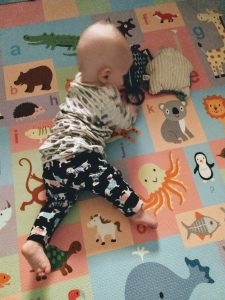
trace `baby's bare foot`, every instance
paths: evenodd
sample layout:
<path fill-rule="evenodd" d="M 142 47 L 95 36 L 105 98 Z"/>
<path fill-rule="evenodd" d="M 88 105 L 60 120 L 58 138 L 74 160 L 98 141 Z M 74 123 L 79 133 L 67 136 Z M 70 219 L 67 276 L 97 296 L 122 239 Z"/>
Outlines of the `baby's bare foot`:
<path fill-rule="evenodd" d="M 151 228 L 152 229 L 156 229 L 158 225 L 158 223 L 156 219 L 146 212 L 141 209 L 140 211 L 131 217 L 129 218 L 133 223 L 142 224 L 147 226 Z"/>
<path fill-rule="evenodd" d="M 22 247 L 22 253 L 28 262 L 34 272 L 36 272 L 37 278 L 46 278 L 46 274 L 50 273 L 51 269 L 51 266 L 49 261 L 43 249 L 42 245 L 34 241 L 28 240 Z"/>

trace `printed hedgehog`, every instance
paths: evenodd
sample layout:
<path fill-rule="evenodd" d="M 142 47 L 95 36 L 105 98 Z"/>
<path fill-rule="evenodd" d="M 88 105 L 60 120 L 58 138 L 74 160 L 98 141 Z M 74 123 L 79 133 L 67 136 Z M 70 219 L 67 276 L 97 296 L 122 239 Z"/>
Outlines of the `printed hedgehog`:
<path fill-rule="evenodd" d="M 22 103 L 16 107 L 13 113 L 13 117 L 18 120 L 22 120 L 26 118 L 35 118 L 39 115 L 45 112 L 45 108 L 44 108 L 41 106 L 39 106 L 31 102 L 26 102 Z"/>

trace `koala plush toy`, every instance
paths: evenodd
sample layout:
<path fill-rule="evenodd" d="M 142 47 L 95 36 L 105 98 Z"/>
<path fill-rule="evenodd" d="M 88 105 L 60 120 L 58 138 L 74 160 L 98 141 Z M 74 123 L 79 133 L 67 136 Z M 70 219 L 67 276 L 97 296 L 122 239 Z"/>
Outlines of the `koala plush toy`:
<path fill-rule="evenodd" d="M 192 138 L 194 136 L 188 129 L 185 122 L 185 117 L 187 113 L 186 108 L 187 103 L 183 101 L 177 100 L 172 100 L 165 103 L 163 103 L 159 104 L 159 108 L 163 113 L 165 117 L 165 119 L 161 127 L 161 134 L 163 138 L 166 142 L 174 143 L 177 144 L 182 142 L 188 140 L 188 138 Z"/>

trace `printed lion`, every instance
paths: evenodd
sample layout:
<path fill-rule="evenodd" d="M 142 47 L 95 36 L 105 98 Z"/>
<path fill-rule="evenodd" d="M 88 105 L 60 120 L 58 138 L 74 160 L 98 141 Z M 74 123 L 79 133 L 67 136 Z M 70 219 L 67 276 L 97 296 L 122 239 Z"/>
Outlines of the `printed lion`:
<path fill-rule="evenodd" d="M 225 98 L 224 98 L 221 96 L 211 95 L 213 96 L 207 96 L 204 100 L 204 106 L 206 111 L 212 118 L 221 119 L 225 119 Z"/>

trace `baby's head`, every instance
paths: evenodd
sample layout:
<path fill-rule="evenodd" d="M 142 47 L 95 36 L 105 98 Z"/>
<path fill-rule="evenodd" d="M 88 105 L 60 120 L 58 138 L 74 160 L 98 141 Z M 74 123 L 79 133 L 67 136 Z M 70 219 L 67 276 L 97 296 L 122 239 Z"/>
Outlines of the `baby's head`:
<path fill-rule="evenodd" d="M 100 85 L 105 85 L 110 84 L 118 87 L 123 84 L 123 77 L 128 71 L 132 63 L 132 54 L 129 46 L 125 38 L 115 26 L 109 23 L 103 22 L 97 22 L 86 29 L 81 36 L 77 48 L 77 56 L 79 68 L 82 78 L 82 82 Z"/>

